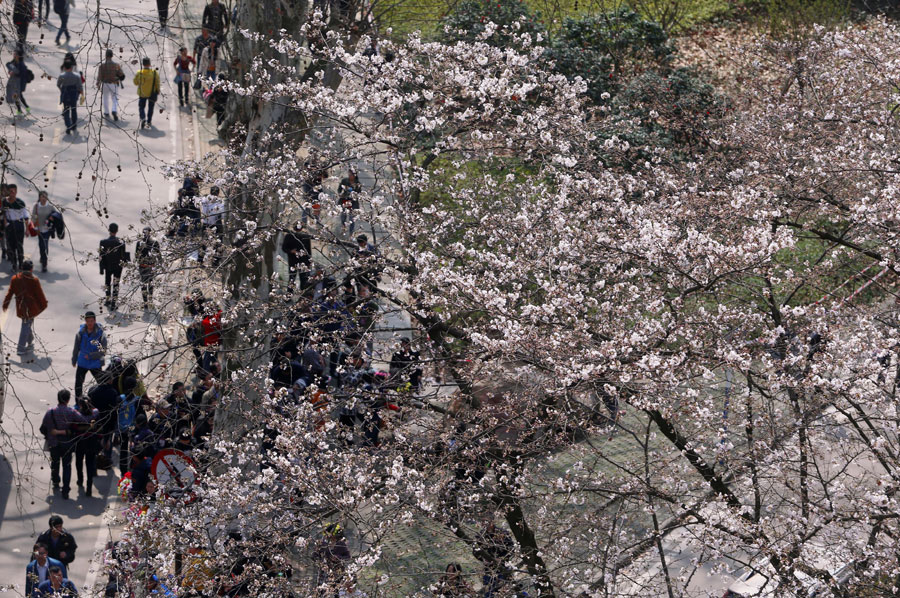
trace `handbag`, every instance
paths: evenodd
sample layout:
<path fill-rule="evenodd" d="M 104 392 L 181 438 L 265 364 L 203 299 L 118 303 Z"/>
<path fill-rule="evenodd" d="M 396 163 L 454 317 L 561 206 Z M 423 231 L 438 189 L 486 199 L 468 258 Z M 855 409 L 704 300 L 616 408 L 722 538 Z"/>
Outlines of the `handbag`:
<path fill-rule="evenodd" d="M 33 237 L 38 236 L 39 232 L 37 228 L 36 228 L 31 220 L 27 221 L 26 229 L 28 237 Z"/>
<path fill-rule="evenodd" d="M 194 89 L 197 90 L 201 89 L 202 85 L 199 75 L 195 78 L 195 80 L 193 86 Z"/>
<path fill-rule="evenodd" d="M 177 73 L 173 80 L 174 83 L 179 84 L 182 82 L 182 77 L 181 73 Z"/>

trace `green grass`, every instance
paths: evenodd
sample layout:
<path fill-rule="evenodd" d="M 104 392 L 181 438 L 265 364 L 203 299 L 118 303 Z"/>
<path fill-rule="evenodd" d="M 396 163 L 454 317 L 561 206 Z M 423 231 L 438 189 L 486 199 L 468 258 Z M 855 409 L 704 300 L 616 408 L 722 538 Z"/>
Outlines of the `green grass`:
<path fill-rule="evenodd" d="M 375 12 L 382 32 L 390 26 L 395 37 L 403 37 L 416 30 L 421 31 L 425 37 L 431 37 L 439 30 L 441 20 L 459 0 L 395 0 L 391 2 L 379 4 Z M 627 0 L 524 0 L 533 11 L 540 13 L 541 20 L 552 32 L 565 18 L 610 11 L 625 6 L 632 7 L 653 5 L 652 0 L 637 3 Z M 726 16 L 744 2 L 734 2 L 727 0 L 681 0 L 680 15 L 677 25 L 673 27 L 674 32 L 720 17 Z M 647 10 L 640 11 L 653 18 Z"/>

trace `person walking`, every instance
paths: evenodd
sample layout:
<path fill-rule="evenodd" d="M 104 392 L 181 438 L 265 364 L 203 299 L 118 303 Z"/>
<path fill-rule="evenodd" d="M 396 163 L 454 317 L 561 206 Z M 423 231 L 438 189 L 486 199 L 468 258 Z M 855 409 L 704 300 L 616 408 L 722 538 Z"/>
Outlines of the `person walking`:
<path fill-rule="evenodd" d="M 169 0 L 156 0 L 157 6 L 158 16 L 160 24 L 161 29 L 165 29 L 167 25 L 168 16 L 169 10 Z"/>
<path fill-rule="evenodd" d="M 24 92 L 28 83 L 34 79 L 34 74 L 27 66 L 24 61 L 22 52 L 15 50 L 13 60 L 6 64 L 8 74 L 8 78 L 6 88 L 6 101 L 11 107 L 15 104 L 18 117 L 23 115 L 22 105 L 29 115 L 32 111 L 24 97 Z"/>
<path fill-rule="evenodd" d="M 288 284 L 293 290 L 295 278 L 299 278 L 301 292 L 308 287 L 312 251 L 311 246 L 312 237 L 304 229 L 302 221 L 296 223 L 293 231 L 285 234 L 282 244 L 282 250 L 287 254 L 289 271 L 288 272 Z"/>
<path fill-rule="evenodd" d="M 16 315 L 22 320 L 17 348 L 17 354 L 23 356 L 24 362 L 29 363 L 34 361 L 33 350 L 33 326 L 34 318 L 44 311 L 48 304 L 39 280 L 32 274 L 33 266 L 30 260 L 25 260 L 22 265 L 22 271 L 13 276 L 2 306 L 3 311 L 7 310 L 14 296 L 16 300 Z"/>
<path fill-rule="evenodd" d="M 64 520 L 58 515 L 54 515 L 49 518 L 49 528 L 38 536 L 37 542 L 48 546 L 48 555 L 53 558 L 62 562 L 67 570 L 76 557 L 77 544 L 73 536 L 63 528 Z"/>
<path fill-rule="evenodd" d="M 49 568 L 55 566 L 61 568 L 64 577 L 66 577 L 66 567 L 60 560 L 48 557 L 48 545 L 38 542 L 33 545 L 33 554 L 34 558 L 26 567 L 25 598 L 31 598 L 40 584 L 50 579 L 49 574 Z"/>
<path fill-rule="evenodd" d="M 75 448 L 75 468 L 78 487 L 83 487 L 85 497 L 92 498 L 93 486 L 93 481 L 96 476 L 97 468 L 96 460 L 100 450 L 101 440 L 98 423 L 99 410 L 92 405 L 89 400 L 82 398 L 77 401 L 77 410 L 88 420 L 88 424 L 76 426 L 78 433 L 74 440 Z"/>
<path fill-rule="evenodd" d="M 152 229 L 148 226 L 143 229 L 143 236 L 137 243 L 135 249 L 135 258 L 138 268 L 144 310 L 149 310 L 151 305 L 153 292 L 153 280 L 156 269 L 161 261 L 161 251 L 159 243 L 152 236 Z"/>
<path fill-rule="evenodd" d="M 210 38 L 208 45 L 202 52 L 199 63 L 198 77 L 202 77 L 207 81 L 210 86 L 214 85 L 217 78 L 217 73 L 224 69 L 220 62 L 218 43 L 215 38 Z"/>
<path fill-rule="evenodd" d="M 38 200 L 35 204 L 32 210 L 31 218 L 33 225 L 38 229 L 38 241 L 40 256 L 41 272 L 47 272 L 49 240 L 54 230 L 55 225 L 50 216 L 56 211 L 56 207 L 49 203 L 49 198 L 46 191 L 39 191 Z"/>
<path fill-rule="evenodd" d="M 159 75 L 156 69 L 151 68 L 151 62 L 149 58 L 145 57 L 142 61 L 142 69 L 137 72 L 133 80 L 134 84 L 137 88 L 139 100 L 138 104 L 139 108 L 140 124 L 140 128 L 148 128 L 152 127 L 152 118 L 155 104 L 161 89 Z"/>
<path fill-rule="evenodd" d="M 38 0 L 38 8 L 36 18 L 37 23 L 39 27 L 45 24 L 49 25 L 49 20 L 50 8 L 53 0 Z"/>
<path fill-rule="evenodd" d="M 107 49 L 105 55 L 105 61 L 101 63 L 98 69 L 97 82 L 97 87 L 101 89 L 103 112 L 105 117 L 109 118 L 110 114 L 115 121 L 119 121 L 118 112 L 118 90 L 125 78 L 124 72 L 119 64 L 113 61 L 113 49 Z"/>
<path fill-rule="evenodd" d="M 51 464 L 51 476 L 54 492 L 60 491 L 60 464 L 62 467 L 62 498 L 66 501 L 69 497 L 71 474 L 71 459 L 74 446 L 75 425 L 87 423 L 84 417 L 77 411 L 68 405 L 71 395 L 68 390 L 64 389 L 57 392 L 58 403 L 56 407 L 48 409 L 43 419 L 41 430 L 46 432 L 46 436 L 50 450 Z M 66 554 L 55 550 L 56 546 L 55 542 L 46 542 L 41 535 L 37 541 L 44 541 L 50 549 L 51 556 L 58 558 L 68 565 L 71 560 L 67 560 Z M 53 524 L 51 519 L 51 530 Z"/>
<path fill-rule="evenodd" d="M 349 228 L 348 234 L 352 235 L 355 228 L 355 215 L 360 206 L 359 201 L 359 195 L 361 188 L 357 172 L 354 168 L 350 168 L 347 176 L 341 180 L 338 189 L 338 200 L 341 207 L 341 213 L 340 220 L 342 232 Z"/>
<path fill-rule="evenodd" d="M 111 223 L 108 228 L 109 237 L 100 242 L 99 251 L 99 261 L 100 273 L 105 276 L 105 297 L 104 305 L 111 310 L 115 310 L 117 305 L 119 288 L 123 265 L 128 259 L 125 243 L 117 237 L 118 227 L 117 223 Z"/>
<path fill-rule="evenodd" d="M 230 25 L 230 19 L 227 8 L 217 0 L 212 0 L 205 8 L 202 17 L 202 27 L 206 28 L 217 40 L 222 41 Z"/>
<path fill-rule="evenodd" d="M 195 59 L 187 53 L 187 48 L 182 46 L 179 50 L 179 54 L 174 61 L 174 65 L 176 72 L 175 82 L 178 90 L 179 106 L 184 106 L 190 100 L 189 92 L 191 80 L 191 66 L 195 64 Z"/>
<path fill-rule="evenodd" d="M 70 598 L 77 597 L 78 593 L 76 587 L 73 582 L 66 578 L 59 566 L 51 566 L 49 570 L 50 579 L 39 585 L 37 589 L 36 598 Z"/>
<path fill-rule="evenodd" d="M 64 71 L 58 78 L 57 85 L 60 91 L 60 101 L 63 106 L 63 116 L 66 127 L 66 135 L 77 133 L 77 106 L 79 98 L 83 96 L 84 88 L 82 80 L 80 75 L 74 72 L 75 63 L 66 59 L 63 64 Z"/>
<path fill-rule="evenodd" d="M 23 201 L 17 197 L 17 184 L 8 184 L 7 189 L 7 195 L 2 207 L 5 224 L 4 234 L 6 241 L 7 256 L 11 263 L 13 273 L 17 272 L 21 267 L 24 257 L 24 243 L 26 222 L 30 219 L 30 215 Z"/>
<path fill-rule="evenodd" d="M 34 9 L 33 0 L 15 0 L 13 8 L 13 22 L 16 28 L 17 39 L 16 44 L 16 51 L 20 53 L 24 56 L 25 52 L 25 45 L 29 24 L 34 18 Z"/>
<path fill-rule="evenodd" d="M 72 359 L 72 366 L 76 368 L 75 386 L 74 387 L 76 399 L 83 397 L 83 386 L 87 373 L 91 373 L 95 380 L 100 381 L 102 377 L 102 370 L 108 345 L 108 340 L 102 327 L 96 323 L 96 317 L 94 311 L 87 311 L 84 315 L 84 321 L 75 337 Z"/>
<path fill-rule="evenodd" d="M 67 27 L 70 11 L 70 7 L 73 7 L 75 4 L 74 0 L 53 0 L 53 4 L 54 12 L 60 16 L 60 26 L 55 41 L 56 45 L 60 45 L 60 40 L 64 32 L 66 38 L 66 44 L 68 45 L 71 37 Z"/>

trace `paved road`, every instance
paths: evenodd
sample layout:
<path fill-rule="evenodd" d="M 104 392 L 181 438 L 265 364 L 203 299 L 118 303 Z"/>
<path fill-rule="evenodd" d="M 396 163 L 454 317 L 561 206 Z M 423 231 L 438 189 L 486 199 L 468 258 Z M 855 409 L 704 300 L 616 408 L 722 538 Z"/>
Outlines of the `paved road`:
<path fill-rule="evenodd" d="M 105 0 L 96 15 L 97 5 L 79 1 L 70 18 L 71 45 L 55 46 L 56 26 L 30 27 L 27 63 L 37 76 L 24 95 L 33 109 L 30 116 L 12 118 L 8 104 L 0 107 L 0 124 L 13 152 L 5 180 L 19 184 L 19 194 L 31 210 L 39 188 L 48 190 L 51 201 L 64 209 L 68 233 L 64 241 L 51 240 L 49 273 L 39 275 L 50 307 L 35 323 L 37 361 L 24 365 L 14 352 L 20 324 L 12 309 L 0 318 L 8 375 L 2 425 L 0 475 L 0 587 L 19 586 L 13 595 L 23 594 L 24 572 L 35 537 L 46 529 L 49 515 L 60 514 L 79 543 L 78 556 L 70 570 L 70 577 L 81 588 L 91 575 L 89 562 L 95 545 L 106 541 L 104 514 L 118 505 L 114 495 L 118 472 L 102 472 L 95 482 L 100 491 L 89 500 L 73 487 L 72 500 L 65 501 L 51 493 L 48 467 L 37 431 L 44 412 L 55 400 L 57 389 L 74 385 L 74 370 L 69 364 L 73 339 L 86 308 L 99 312 L 98 321 L 107 329 L 113 353 L 136 355 L 142 342 L 153 335 L 154 317 L 138 309 L 132 282 L 123 280 L 123 293 L 132 297 L 115 315 L 102 311 L 102 280 L 96 262 L 96 250 L 109 222 L 118 222 L 122 236 L 133 238 L 142 226 L 141 212 L 164 204 L 175 192 L 159 167 L 177 156 L 183 143 L 170 111 L 177 108 L 170 66 L 162 58 L 171 54 L 171 45 L 155 23 L 155 3 Z M 79 107 L 79 138 L 65 137 L 55 80 L 66 51 L 74 52 L 87 80 L 87 104 Z M 138 131 L 136 91 L 131 81 L 139 57 L 149 56 L 155 65 L 166 65 L 162 74 L 164 111 L 153 116 L 154 130 Z M 101 121 L 99 92 L 94 87 L 96 68 L 106 47 L 112 47 L 126 74 L 118 123 Z M 11 275 L 8 262 L 0 265 L 0 287 L 5 292 Z M 38 262 L 37 240 L 26 238 L 25 253 Z M 7 43 L 2 53 L 4 63 L 11 59 L 12 44 Z M 12 40 L 7 18 L 3 20 L 4 34 Z M 50 14 L 51 24 L 59 24 L 58 15 Z"/>

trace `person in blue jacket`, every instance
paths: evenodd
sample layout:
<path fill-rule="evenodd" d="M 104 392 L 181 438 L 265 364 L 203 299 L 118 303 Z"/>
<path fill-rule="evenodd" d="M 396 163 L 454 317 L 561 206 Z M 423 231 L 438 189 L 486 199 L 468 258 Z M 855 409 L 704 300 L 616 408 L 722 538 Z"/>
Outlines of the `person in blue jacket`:
<path fill-rule="evenodd" d="M 60 566 L 50 566 L 49 571 L 50 579 L 40 584 L 35 593 L 35 598 L 70 598 L 78 596 L 78 593 L 75 584 L 65 577 Z"/>
<path fill-rule="evenodd" d="M 83 395 L 83 385 L 88 371 L 92 374 L 95 380 L 99 380 L 101 376 L 108 344 L 107 338 L 102 328 L 96 321 L 96 314 L 92 311 L 87 311 L 84 316 L 84 323 L 80 328 L 75 338 L 72 357 L 72 366 L 76 367 L 75 390 L 76 399 L 80 399 Z"/>
<path fill-rule="evenodd" d="M 64 577 L 66 577 L 66 566 L 60 561 L 48 556 L 48 546 L 40 542 L 34 544 L 33 550 L 34 558 L 26 567 L 26 573 L 25 596 L 31 598 L 37 588 L 42 583 L 50 579 L 49 572 L 50 568 L 55 566 L 60 567 Z"/>

